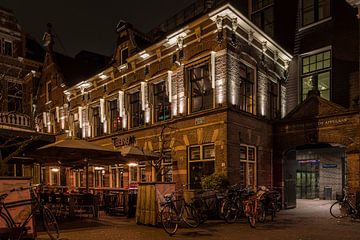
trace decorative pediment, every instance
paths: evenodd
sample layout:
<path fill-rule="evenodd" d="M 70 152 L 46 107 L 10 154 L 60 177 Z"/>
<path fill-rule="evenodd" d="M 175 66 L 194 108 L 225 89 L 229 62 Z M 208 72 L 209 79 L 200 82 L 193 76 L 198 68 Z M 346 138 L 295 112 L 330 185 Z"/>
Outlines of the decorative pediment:
<path fill-rule="evenodd" d="M 332 116 L 349 112 L 349 110 L 343 107 L 316 95 L 311 95 L 303 102 L 298 105 L 298 106 L 285 116 L 284 120 L 293 120 L 310 119 L 322 117 Z"/>

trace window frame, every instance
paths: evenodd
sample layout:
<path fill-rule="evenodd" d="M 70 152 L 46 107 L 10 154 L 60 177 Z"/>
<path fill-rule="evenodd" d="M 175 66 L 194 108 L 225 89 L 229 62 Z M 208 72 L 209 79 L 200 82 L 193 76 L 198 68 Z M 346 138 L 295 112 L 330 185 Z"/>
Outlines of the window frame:
<path fill-rule="evenodd" d="M 245 70 L 246 77 L 242 77 L 240 71 L 239 76 L 240 80 L 239 95 L 239 106 L 240 110 L 253 114 L 255 114 L 256 109 L 255 104 L 256 106 L 256 73 L 254 68 L 248 65 L 243 62 L 240 62 L 240 68 L 244 66 Z M 251 95 L 248 95 L 247 86 L 251 85 Z M 248 102 L 252 102 L 251 103 L 248 107 Z M 245 101 L 249 99 L 251 100 L 249 101 Z M 251 74 L 252 71 L 252 75 Z"/>
<path fill-rule="evenodd" d="M 242 144 L 241 143 L 239 148 L 240 152 L 239 158 L 240 164 L 240 169 L 239 167 L 240 172 L 239 174 L 240 180 L 240 184 L 241 184 L 245 185 L 241 187 L 253 186 L 252 187 L 258 186 L 257 185 L 257 147 L 252 145 Z M 253 172 L 252 176 L 253 182 L 249 182 L 251 179 L 249 175 L 250 164 L 253 165 Z M 244 178 L 242 176 L 242 164 L 245 164 L 246 169 L 245 170 L 245 174 L 246 178 L 245 179 L 245 183 L 241 183 L 244 182 Z M 254 160 L 250 159 L 249 149 L 253 149 L 255 151 L 253 152 Z M 242 158 L 241 149 L 245 147 L 245 153 L 246 151 L 245 157 Z"/>
<path fill-rule="evenodd" d="M 5 39 L 4 42 L 4 50 L 3 54 L 7 56 L 13 57 L 14 55 L 14 51 L 13 42 L 9 40 Z M 10 48 L 7 48 L 7 44 L 9 44 Z M 10 49 L 10 52 L 8 52 L 8 49 Z"/>
<path fill-rule="evenodd" d="M 168 91 L 166 91 L 166 86 L 167 82 L 164 80 L 165 81 L 160 81 L 152 85 L 153 89 L 153 118 L 155 123 L 160 122 L 162 122 L 171 119 L 171 104 L 169 101 Z M 158 113 L 161 112 L 157 110 L 159 104 L 157 103 L 161 103 L 161 106 L 165 106 L 162 108 L 164 109 L 162 112 L 163 119 L 159 119 Z M 163 90 L 157 92 L 158 88 L 156 87 L 160 85 L 161 83 L 163 86 Z M 161 97 L 160 101 L 157 101 L 158 97 L 159 96 Z M 167 108 L 168 113 L 166 116 L 166 109 Z"/>
<path fill-rule="evenodd" d="M 312 11 L 308 11 L 311 13 L 312 13 L 313 20 L 311 22 L 305 23 L 304 22 L 305 11 L 304 6 L 304 0 L 301 0 L 301 9 L 300 7 L 301 15 L 301 27 L 304 28 L 308 26 L 317 25 L 315 24 L 321 23 L 321 22 L 331 18 L 332 16 L 332 5 L 331 0 L 312 0 Z M 320 3 L 322 1 L 326 2 L 328 1 L 329 13 L 328 15 L 321 18 L 319 17 Z"/>
<path fill-rule="evenodd" d="M 47 103 L 51 102 L 52 96 L 52 85 L 51 80 L 50 80 L 46 82 L 46 103 Z M 50 86 L 50 90 L 49 88 Z"/>
<path fill-rule="evenodd" d="M 213 173 L 210 174 L 212 174 L 216 172 L 216 167 L 215 163 L 216 159 L 216 147 L 215 143 L 205 143 L 207 144 L 198 145 L 194 145 L 188 146 L 187 151 L 188 154 L 187 159 L 187 178 L 189 189 L 197 189 L 198 185 L 198 183 L 192 183 L 191 180 L 191 163 L 204 163 L 204 162 L 208 163 L 212 162 L 213 164 Z M 209 147 L 209 146 L 213 146 L 213 156 L 208 158 L 204 158 L 204 148 Z M 199 148 L 200 154 L 199 152 L 200 157 L 195 159 L 191 157 L 191 149 L 195 149 L 193 148 Z M 200 177 L 206 176 L 202 174 L 202 176 Z"/>
<path fill-rule="evenodd" d="M 213 88 L 212 89 L 211 72 L 211 65 L 210 60 L 211 59 L 208 58 L 197 61 L 196 63 L 189 65 L 186 69 L 186 76 L 188 87 L 189 99 L 188 97 L 189 105 L 188 110 L 190 114 L 210 110 L 215 108 L 214 100 L 215 96 L 215 92 Z M 194 109 L 194 103 L 193 88 L 193 83 L 201 81 L 202 79 L 206 79 L 206 78 L 203 73 L 202 76 L 193 79 L 191 74 L 194 69 L 204 68 L 203 67 L 205 68 L 206 66 L 208 75 L 207 76 L 207 85 L 205 82 L 204 87 L 209 85 L 209 93 L 205 95 L 197 96 L 197 97 L 201 96 L 201 102 L 202 102 L 201 106 L 203 106 L 205 100 L 206 106 L 204 107 L 200 107 L 199 109 L 195 110 Z M 207 95 L 210 100 L 211 97 L 211 103 L 206 102 L 207 98 L 206 99 Z M 204 90 L 207 91 L 207 89 Z"/>
<path fill-rule="evenodd" d="M 120 54 L 120 64 L 122 65 L 127 63 L 127 61 L 126 61 L 129 56 L 129 52 L 128 47 L 125 47 L 121 49 Z M 124 60 L 124 57 L 123 52 L 124 52 L 127 51 L 127 55 Z"/>
<path fill-rule="evenodd" d="M 252 6 L 251 13 L 251 18 L 252 22 L 265 32 L 265 33 L 271 37 L 275 36 L 274 35 L 274 26 L 275 11 L 274 2 L 273 0 L 269 0 L 267 4 L 263 3 L 266 1 L 264 0 L 252 0 L 251 2 Z M 266 15 L 271 8 L 272 18 L 271 24 L 266 24 Z M 270 25 L 272 26 L 271 30 L 272 28 L 271 32 L 267 31 L 266 32 L 265 26 L 267 26 Z M 258 16 L 260 17 L 260 21 L 259 26 L 256 22 L 254 17 Z M 260 6 L 257 8 L 253 7 L 257 5 L 255 2 L 261 2 Z"/>
<path fill-rule="evenodd" d="M 300 86 L 300 95 L 299 97 L 301 102 L 305 100 L 307 97 L 308 92 L 304 93 L 304 82 L 306 78 L 310 78 L 314 76 L 319 76 L 319 75 L 329 73 L 328 82 L 328 88 L 322 89 L 319 88 L 319 80 L 318 83 L 318 90 L 320 91 L 320 96 L 330 101 L 332 100 L 331 91 L 332 93 L 332 71 L 333 65 L 332 61 L 333 57 L 333 54 L 331 46 L 323 48 L 304 54 L 300 56 L 300 62 L 299 66 L 300 80 L 299 82 Z M 305 65 L 309 66 L 309 71 L 304 72 L 304 63 L 305 59 L 308 59 L 309 63 Z M 318 69 L 317 66 L 321 62 L 317 60 L 320 54 L 322 54 L 322 63 L 323 67 Z M 323 92 L 328 92 L 329 98 L 325 98 L 325 95 L 321 94 Z M 324 59 L 324 54 L 328 52 L 330 57 Z M 324 67 L 324 62 L 326 61 L 330 62 L 328 66 Z M 311 65 L 315 63 L 315 69 L 311 71 Z M 313 62 L 310 61 L 313 56 L 317 61 Z M 309 91 L 313 88 L 310 86 Z"/>

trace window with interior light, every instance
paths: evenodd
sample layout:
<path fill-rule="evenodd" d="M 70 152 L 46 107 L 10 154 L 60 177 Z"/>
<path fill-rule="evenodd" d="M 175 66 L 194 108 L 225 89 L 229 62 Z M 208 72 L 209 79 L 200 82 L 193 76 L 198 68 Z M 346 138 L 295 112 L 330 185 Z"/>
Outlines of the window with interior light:
<path fill-rule="evenodd" d="M 130 94 L 130 105 L 131 123 L 131 127 L 136 127 L 144 125 L 144 112 L 142 111 L 140 95 L 140 92 L 135 92 L 137 93 Z"/>
<path fill-rule="evenodd" d="M 301 61 L 302 65 L 301 74 L 302 72 L 301 79 L 301 99 L 305 100 L 309 91 L 313 89 L 313 85 L 317 86 L 317 87 L 320 92 L 320 96 L 325 99 L 330 100 L 331 98 L 330 94 L 331 70 L 331 50 L 325 50 L 327 51 L 322 51 L 314 54 L 302 56 Z"/>
<path fill-rule="evenodd" d="M 262 29 L 265 33 L 271 37 L 273 37 L 274 33 L 274 4 L 273 0 L 252 0 L 252 11 L 251 18 L 255 25 Z"/>
<path fill-rule="evenodd" d="M 171 112 L 169 99 L 168 92 L 169 92 L 166 88 L 166 83 L 167 82 L 163 81 L 156 84 L 154 84 L 154 118 L 155 122 L 158 122 L 170 119 L 170 112 Z"/>
<path fill-rule="evenodd" d="M 255 79 L 254 69 L 253 69 L 242 63 L 240 63 L 240 70 L 239 74 L 240 80 L 240 109 L 245 112 L 254 113 L 254 77 Z"/>
<path fill-rule="evenodd" d="M 111 133 L 116 132 L 122 130 L 122 120 L 119 113 L 118 105 L 118 101 L 116 98 L 115 100 L 109 101 L 110 117 L 110 129 Z"/>
<path fill-rule="evenodd" d="M 256 168 L 256 158 L 257 158 L 256 154 L 256 150 L 255 146 L 241 145 L 240 148 L 240 185 L 243 187 L 251 186 L 254 187 L 256 186 L 257 173 Z"/>
<path fill-rule="evenodd" d="M 92 115 L 93 120 L 94 136 L 96 137 L 104 135 L 104 125 L 101 121 L 100 106 L 97 106 L 92 108 L 92 112 L 93 116 Z"/>
<path fill-rule="evenodd" d="M 187 69 L 188 76 L 190 89 L 190 112 L 194 113 L 195 112 L 201 111 L 213 108 L 213 93 L 212 84 L 209 73 L 209 61 L 208 61 L 198 64 Z"/>
<path fill-rule="evenodd" d="M 215 171 L 215 144 L 206 144 L 204 145 L 192 146 L 188 148 L 188 177 L 189 181 L 190 189 L 201 189 L 201 177 L 206 176 L 213 174 Z"/>
<path fill-rule="evenodd" d="M 306 26 L 308 25 L 330 17 L 331 13 L 331 9 L 330 0 L 302 0 L 302 9 L 301 7 L 302 13 L 302 26 Z"/>

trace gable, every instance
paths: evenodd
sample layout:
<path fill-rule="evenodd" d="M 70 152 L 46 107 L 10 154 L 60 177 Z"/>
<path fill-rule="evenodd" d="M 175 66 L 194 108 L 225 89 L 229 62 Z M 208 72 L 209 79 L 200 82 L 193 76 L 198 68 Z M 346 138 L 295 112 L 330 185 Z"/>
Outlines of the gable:
<path fill-rule="evenodd" d="M 314 94 L 314 95 L 309 96 L 305 101 L 301 103 L 294 109 L 284 117 L 284 120 L 294 120 L 309 119 L 336 115 L 343 114 L 349 112 L 349 110 L 343 107 L 325 99 L 318 96 Z"/>

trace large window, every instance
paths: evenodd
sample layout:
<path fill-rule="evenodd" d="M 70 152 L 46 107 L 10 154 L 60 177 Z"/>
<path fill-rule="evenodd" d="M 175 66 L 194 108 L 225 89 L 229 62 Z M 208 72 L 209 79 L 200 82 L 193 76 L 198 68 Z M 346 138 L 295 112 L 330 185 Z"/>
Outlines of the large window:
<path fill-rule="evenodd" d="M 271 119 L 275 119 L 277 118 L 279 114 L 278 93 L 278 84 L 274 82 L 270 81 L 269 82 L 268 90 L 269 102 L 269 118 Z"/>
<path fill-rule="evenodd" d="M 169 119 L 170 117 L 170 108 L 169 97 L 166 90 L 166 85 L 165 81 L 159 83 L 154 85 L 154 109 L 155 121 L 157 122 Z"/>
<path fill-rule="evenodd" d="M 189 171 L 188 169 L 190 189 L 197 189 L 201 188 L 201 177 L 213 174 L 215 171 L 215 149 L 214 144 L 209 144 L 207 145 L 193 146 L 189 148 L 188 160 L 189 164 L 188 163 Z"/>
<path fill-rule="evenodd" d="M 123 188 L 124 186 L 124 169 L 123 165 L 114 165 L 116 166 L 112 166 L 111 169 L 112 186 L 110 187 L 117 188 Z"/>
<path fill-rule="evenodd" d="M 22 84 L 10 81 L 8 83 L 8 111 L 10 112 L 14 111 L 17 112 L 22 112 L 22 102 L 23 92 L 23 88 Z"/>
<path fill-rule="evenodd" d="M 131 120 L 131 127 L 137 127 L 143 125 L 144 125 L 144 114 L 141 108 L 140 93 L 141 92 L 137 92 L 130 95 L 130 102 Z"/>
<path fill-rule="evenodd" d="M 188 74 L 190 83 L 191 105 L 191 112 L 196 112 L 213 108 L 213 92 L 212 85 L 209 74 L 209 64 L 210 63 L 206 62 L 193 67 L 188 70 Z"/>
<path fill-rule="evenodd" d="M 240 109 L 247 112 L 252 113 L 254 113 L 254 70 L 251 68 L 242 63 L 240 63 L 240 82 L 241 80 L 240 87 Z"/>
<path fill-rule="evenodd" d="M 95 137 L 102 136 L 104 133 L 104 124 L 101 122 L 100 107 L 95 107 L 93 108 L 92 109 L 93 115 L 93 119 L 94 135 Z"/>
<path fill-rule="evenodd" d="M 273 30 L 274 24 L 274 9 L 273 0 L 253 0 L 252 3 L 252 15 L 251 17 L 253 22 L 267 34 L 271 37 L 273 37 L 274 33 L 274 28 Z"/>
<path fill-rule="evenodd" d="M 302 96 L 302 100 L 305 100 L 309 91 L 315 86 L 320 92 L 320 96 L 330 101 L 330 90 L 331 68 L 331 51 L 327 50 L 322 52 L 302 57 L 302 74 L 301 78 Z"/>
<path fill-rule="evenodd" d="M 122 129 L 122 120 L 119 114 L 118 105 L 118 101 L 117 99 L 109 102 L 110 112 L 110 127 L 111 133 L 116 132 Z"/>
<path fill-rule="evenodd" d="M 251 186 L 253 187 L 256 186 L 256 151 L 255 147 L 251 146 L 241 145 L 240 148 L 240 185 L 244 187 Z"/>
<path fill-rule="evenodd" d="M 302 0 L 302 26 L 305 26 L 316 22 L 331 16 L 330 15 L 330 0 Z"/>

